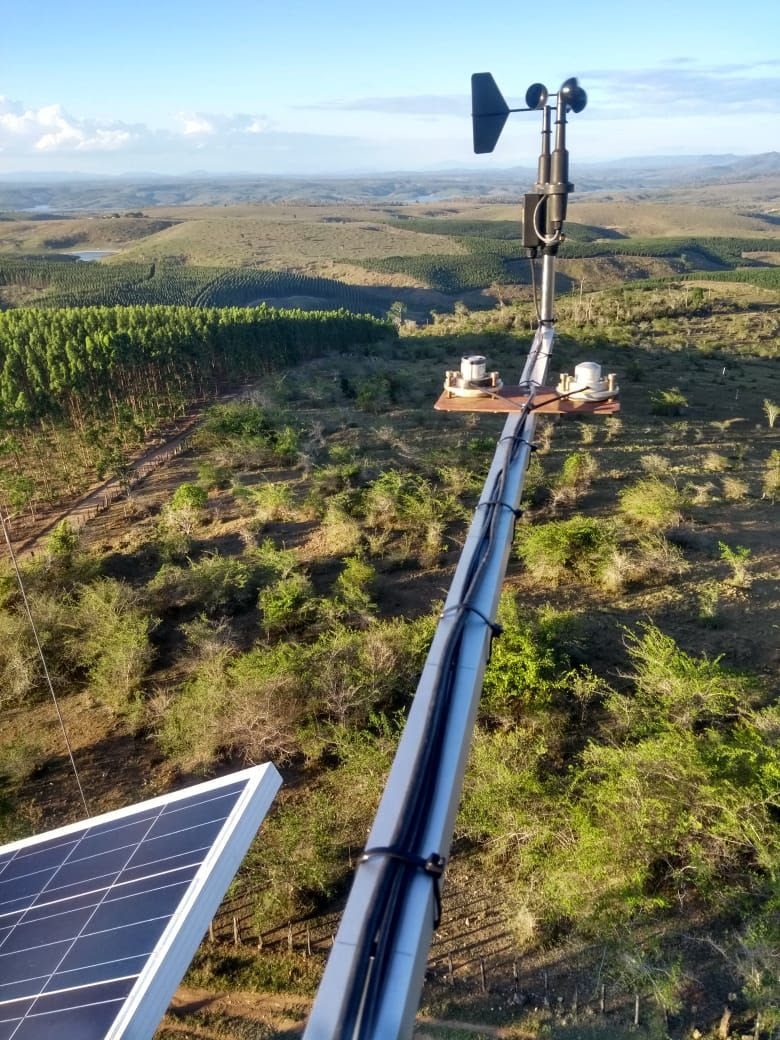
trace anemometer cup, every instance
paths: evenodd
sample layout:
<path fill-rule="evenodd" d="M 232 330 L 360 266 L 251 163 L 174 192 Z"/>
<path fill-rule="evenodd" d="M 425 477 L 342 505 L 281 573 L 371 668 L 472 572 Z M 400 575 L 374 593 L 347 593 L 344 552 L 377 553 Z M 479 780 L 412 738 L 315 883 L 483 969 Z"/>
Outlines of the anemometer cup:
<path fill-rule="evenodd" d="M 559 98 L 563 99 L 566 109 L 578 114 L 583 111 L 587 104 L 587 95 L 584 89 L 580 87 L 577 79 L 573 77 L 566 80 L 562 85 L 559 91 Z"/>

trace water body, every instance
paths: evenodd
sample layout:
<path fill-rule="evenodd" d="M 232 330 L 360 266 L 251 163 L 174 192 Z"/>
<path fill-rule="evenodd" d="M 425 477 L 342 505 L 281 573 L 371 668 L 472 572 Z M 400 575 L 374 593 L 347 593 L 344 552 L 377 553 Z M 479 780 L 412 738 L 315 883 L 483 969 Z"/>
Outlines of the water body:
<path fill-rule="evenodd" d="M 73 256 L 82 261 L 89 262 L 98 261 L 107 256 L 116 254 L 119 250 L 95 250 L 91 251 L 74 251 L 64 254 Z"/>

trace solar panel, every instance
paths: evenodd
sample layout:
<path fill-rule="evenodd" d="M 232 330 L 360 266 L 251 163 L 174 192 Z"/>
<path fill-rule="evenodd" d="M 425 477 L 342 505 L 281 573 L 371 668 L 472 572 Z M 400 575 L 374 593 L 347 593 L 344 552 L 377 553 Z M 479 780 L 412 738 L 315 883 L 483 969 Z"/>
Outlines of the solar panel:
<path fill-rule="evenodd" d="M 261 765 L 0 848 L 0 1040 L 147 1040 L 151 1038 L 251 841 L 268 810 L 282 779 L 272 765 Z"/>

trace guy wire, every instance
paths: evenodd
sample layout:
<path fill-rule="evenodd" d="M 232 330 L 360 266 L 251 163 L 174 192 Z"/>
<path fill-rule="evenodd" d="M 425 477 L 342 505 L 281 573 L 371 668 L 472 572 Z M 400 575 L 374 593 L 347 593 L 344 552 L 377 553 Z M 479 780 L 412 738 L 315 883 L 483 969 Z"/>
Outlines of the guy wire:
<path fill-rule="evenodd" d="M 32 614 L 18 562 L 12 546 L 4 513 L 0 508 L 0 522 L 13 566 L 27 616 L 41 662 L 46 682 L 53 701 L 76 782 L 85 811 L 88 817 L 90 812 L 78 771 L 65 724 L 50 675 L 44 653 Z"/>

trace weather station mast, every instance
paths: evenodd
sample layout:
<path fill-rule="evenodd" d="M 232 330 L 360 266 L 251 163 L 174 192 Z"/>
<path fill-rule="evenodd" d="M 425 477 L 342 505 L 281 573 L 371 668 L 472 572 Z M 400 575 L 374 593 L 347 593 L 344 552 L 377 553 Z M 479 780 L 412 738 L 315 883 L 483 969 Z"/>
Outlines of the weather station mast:
<path fill-rule="evenodd" d="M 588 99 L 576 79 L 568 79 L 553 96 L 539 83 L 528 88 L 525 109 L 510 109 L 489 73 L 472 76 L 474 152 L 492 152 L 511 111 L 541 111 L 542 144 L 535 190 L 524 198 L 523 241 L 533 261 L 542 256 L 541 299 L 536 298 L 538 326 L 517 386 L 504 386 L 497 372 L 488 373 L 483 355 L 463 357 L 459 371 L 448 371 L 436 408 L 445 411 L 482 411 L 508 414 L 436 629 L 365 850 L 359 860 L 351 890 L 304 1035 L 304 1040 L 391 1040 L 411 1037 L 421 994 L 429 948 L 442 911 L 441 891 L 491 642 L 502 631 L 495 621 L 501 587 L 506 573 L 538 413 L 608 413 L 617 411 L 615 377 L 601 378 L 600 366 L 593 363 L 578 365 L 573 376 L 564 374 L 557 387 L 545 386 L 554 339 L 555 260 L 562 237 L 570 185 L 566 136 L 567 114 L 582 112 Z"/>

